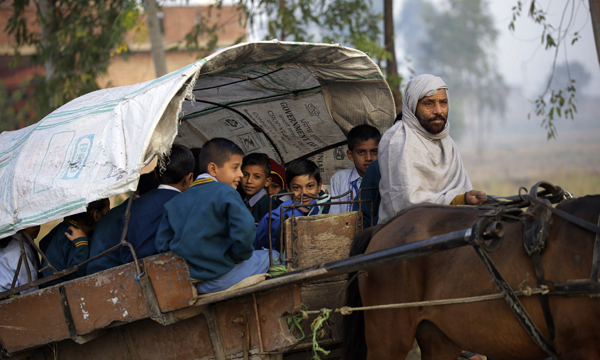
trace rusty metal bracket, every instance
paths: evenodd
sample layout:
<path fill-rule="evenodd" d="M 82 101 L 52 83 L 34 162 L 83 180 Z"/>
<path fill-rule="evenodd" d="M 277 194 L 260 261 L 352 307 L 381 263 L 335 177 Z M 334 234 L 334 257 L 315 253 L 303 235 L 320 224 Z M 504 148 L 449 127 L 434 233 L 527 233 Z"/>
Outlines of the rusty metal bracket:
<path fill-rule="evenodd" d="M 254 308 L 255 312 L 257 327 L 257 333 L 258 335 L 260 352 L 264 354 L 264 348 L 262 339 L 262 335 L 260 321 L 260 317 L 258 311 L 258 307 L 255 293 L 252 293 L 253 301 Z"/>
<path fill-rule="evenodd" d="M 242 339 L 243 352 L 244 360 L 249 360 L 250 340 L 250 334 L 248 316 L 247 312 L 242 312 L 239 317 L 232 320 L 231 323 L 236 324 L 242 327 L 242 331 L 240 331 L 240 336 Z"/>
<path fill-rule="evenodd" d="M 146 305 L 151 319 L 159 323 L 164 326 L 172 324 L 180 320 L 172 314 L 168 313 L 162 313 L 155 293 L 148 275 L 143 273 L 139 278 L 139 282 L 140 286 L 144 299 Z"/>
<path fill-rule="evenodd" d="M 215 356 L 215 360 L 226 360 L 225 350 L 221 339 L 215 315 L 214 316 L 213 308 L 211 304 L 205 306 L 202 312 L 204 316 L 209 333 L 211 345 Z"/>
<path fill-rule="evenodd" d="M 60 285 L 59 289 L 61 301 L 61 305 L 66 321 L 70 336 L 72 340 L 76 341 L 78 335 L 70 308 L 64 287 Z"/>

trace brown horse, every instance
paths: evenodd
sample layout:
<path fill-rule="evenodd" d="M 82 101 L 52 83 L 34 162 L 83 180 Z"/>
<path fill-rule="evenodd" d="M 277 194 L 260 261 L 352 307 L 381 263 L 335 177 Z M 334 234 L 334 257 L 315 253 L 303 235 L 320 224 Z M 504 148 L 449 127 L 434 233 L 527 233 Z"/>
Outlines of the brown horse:
<path fill-rule="evenodd" d="M 417 339 L 424 359 L 456 360 L 463 349 L 503 360 L 516 359 L 544 359 L 549 357 L 530 338 L 503 299 L 475 303 L 398 309 L 359 311 L 345 317 L 344 348 L 346 360 L 359 359 L 377 360 L 404 359 L 413 346 L 413 339 Z M 348 286 L 348 306 L 366 306 L 469 297 L 499 293 L 498 289 L 471 246 L 466 246 L 369 269 Z M 367 229 L 355 239 L 351 255 L 376 251 L 471 227 L 482 211 L 466 207 L 416 207 L 393 220 L 371 237 L 374 228 Z M 600 359 L 600 297 L 556 295 L 549 298 L 550 309 L 554 320 L 556 334 L 553 344 L 560 359 Z M 574 279 L 589 279 L 591 270 L 594 239 L 593 233 L 553 215 L 550 224 L 550 234 L 546 248 L 541 256 L 546 279 L 561 282 Z M 532 288 L 537 286 L 532 260 L 525 251 L 523 243 L 523 223 L 505 223 L 505 234 L 502 247 L 489 255 L 512 288 L 517 289 L 525 280 Z M 560 209 L 596 225 L 600 211 L 600 196 L 589 196 L 561 203 Z M 524 307 L 547 339 L 550 337 L 538 296 L 520 297 Z"/>

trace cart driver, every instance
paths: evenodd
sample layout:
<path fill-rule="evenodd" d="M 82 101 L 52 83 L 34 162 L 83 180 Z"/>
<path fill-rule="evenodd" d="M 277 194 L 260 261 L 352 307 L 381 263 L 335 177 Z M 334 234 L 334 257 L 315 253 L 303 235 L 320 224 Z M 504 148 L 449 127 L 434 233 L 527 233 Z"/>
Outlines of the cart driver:
<path fill-rule="evenodd" d="M 448 88 L 441 78 L 425 74 L 414 78 L 407 84 L 403 101 L 402 119 L 384 133 L 379 145 L 379 162 L 381 174 L 380 188 L 381 200 L 379 211 L 379 224 L 400 211 L 412 205 L 423 203 L 433 203 L 449 205 L 476 205 L 487 200 L 478 198 L 486 192 L 474 190 L 463 164 L 462 159 L 454 142 L 449 135 L 450 124 L 447 119 L 449 110 Z"/>

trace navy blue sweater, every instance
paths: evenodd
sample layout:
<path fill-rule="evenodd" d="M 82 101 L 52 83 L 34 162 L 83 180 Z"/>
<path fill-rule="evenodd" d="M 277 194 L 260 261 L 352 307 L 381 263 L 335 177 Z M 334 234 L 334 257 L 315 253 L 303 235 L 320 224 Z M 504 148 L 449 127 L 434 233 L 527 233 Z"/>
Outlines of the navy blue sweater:
<path fill-rule="evenodd" d="M 163 218 L 156 236 L 156 247 L 159 252 L 173 251 L 189 262 L 192 282 L 212 279 L 227 273 L 231 270 L 236 263 L 250 258 L 253 252 L 252 243 L 254 239 L 256 230 L 253 218 L 237 192 L 232 186 L 209 179 L 196 180 L 186 192 L 179 195 L 165 205 L 165 210 Z"/>
<path fill-rule="evenodd" d="M 40 241 L 40 246 L 51 265 L 58 271 L 60 271 L 85 261 L 89 258 L 89 243 L 87 237 L 80 237 L 72 241 L 67 238 L 65 234 L 70 226 L 78 227 L 75 221 L 63 221 L 56 226 L 53 230 Z M 42 287 L 46 287 L 79 277 L 84 276 L 86 271 L 84 267 L 76 272 L 62 277 L 49 283 L 42 285 Z M 47 269 L 43 271 L 43 276 L 48 276 L 52 274 L 52 269 Z M 42 263 L 42 267 L 48 266 L 45 260 Z"/>
<path fill-rule="evenodd" d="M 378 221 L 378 212 L 381 201 L 379 190 L 363 190 L 361 193 L 361 200 L 373 200 L 373 224 L 371 224 L 371 202 L 365 202 L 360 204 L 361 210 L 363 214 L 363 229 L 377 225 Z M 364 174 L 360 189 L 378 187 L 381 179 L 380 167 L 377 159 L 375 161 L 371 163 Z M 353 210 L 358 211 L 359 204 L 355 202 Z"/>
<path fill-rule="evenodd" d="M 154 189 L 132 203 L 130 221 L 126 240 L 132 244 L 136 253 L 138 259 L 139 259 L 159 253 L 155 246 L 155 237 L 164 212 L 164 205 L 180 193 L 176 191 L 167 189 Z M 133 257 L 128 247 L 123 247 L 120 252 L 121 262 L 124 264 L 133 261 Z M 123 214 L 121 228 L 122 233 L 125 220 L 125 216 Z"/>
<path fill-rule="evenodd" d="M 128 200 L 109 211 L 97 224 L 91 240 L 89 258 L 93 257 L 103 252 L 116 245 L 120 242 L 121 232 L 123 221 L 127 206 Z M 87 265 L 87 275 L 93 274 L 101 271 L 121 265 L 120 248 L 98 259 L 91 262 Z"/>

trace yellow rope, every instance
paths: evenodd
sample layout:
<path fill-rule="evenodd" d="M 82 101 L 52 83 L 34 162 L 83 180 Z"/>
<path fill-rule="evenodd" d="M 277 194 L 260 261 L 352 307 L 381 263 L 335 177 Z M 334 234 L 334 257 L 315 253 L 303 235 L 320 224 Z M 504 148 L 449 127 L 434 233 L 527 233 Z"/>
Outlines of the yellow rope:
<path fill-rule="evenodd" d="M 301 311 L 303 316 L 307 316 L 310 314 L 318 314 L 326 312 L 338 312 L 344 315 L 348 315 L 355 311 L 361 311 L 383 309 L 405 308 L 427 306 L 433 306 L 459 304 L 464 304 L 485 301 L 500 299 L 503 299 L 502 294 L 490 294 L 492 295 L 487 295 L 471 297 L 451 299 L 424 301 L 407 303 L 382 305 L 359 307 L 352 308 L 347 306 L 337 309 L 324 309 L 312 311 Z M 540 286 L 540 288 L 533 288 L 527 287 L 523 290 L 515 291 L 515 296 L 531 296 L 537 294 L 547 294 L 550 290 L 545 286 Z"/>

